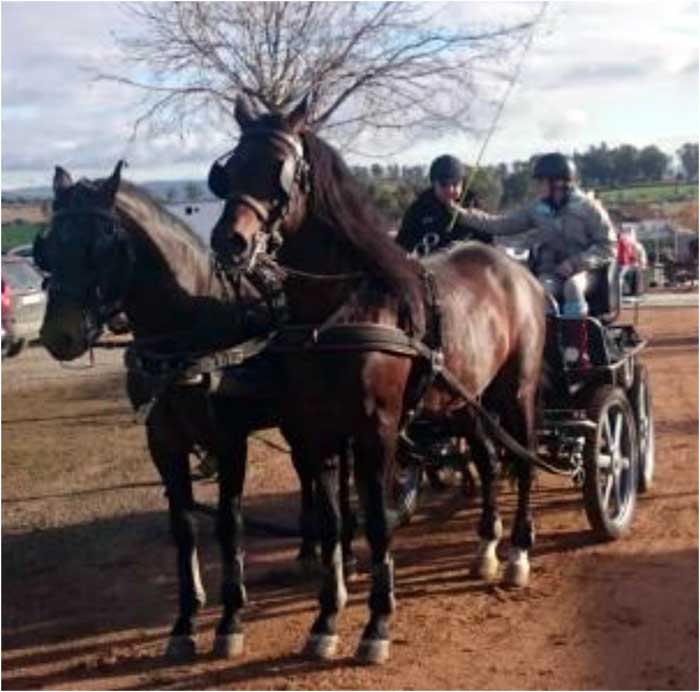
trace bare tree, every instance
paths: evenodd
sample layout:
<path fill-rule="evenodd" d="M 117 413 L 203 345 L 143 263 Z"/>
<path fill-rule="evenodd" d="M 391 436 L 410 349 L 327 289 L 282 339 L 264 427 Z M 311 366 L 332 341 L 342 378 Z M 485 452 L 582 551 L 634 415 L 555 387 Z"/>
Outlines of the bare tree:
<path fill-rule="evenodd" d="M 223 114 L 231 115 L 237 94 L 243 93 L 269 110 L 284 110 L 307 92 L 313 93 L 311 126 L 334 131 L 335 138 L 353 136 L 364 130 L 411 130 L 468 126 L 479 69 L 492 69 L 523 40 L 531 21 L 469 30 L 445 27 L 442 7 L 433 3 L 297 2 L 157 2 L 126 5 L 139 31 L 115 37 L 125 59 L 136 70 L 119 74 L 101 74 L 97 77 L 133 86 L 141 92 L 140 112 L 134 130 L 145 124 L 162 131 L 183 130 L 204 116 L 214 116 L 220 128 Z"/>

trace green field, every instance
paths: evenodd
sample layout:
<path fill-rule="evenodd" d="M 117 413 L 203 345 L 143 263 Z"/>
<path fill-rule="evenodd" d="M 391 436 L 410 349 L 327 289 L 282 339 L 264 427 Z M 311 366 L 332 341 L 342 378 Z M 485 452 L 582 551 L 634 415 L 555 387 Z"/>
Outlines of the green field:
<path fill-rule="evenodd" d="M 2 225 L 1 234 L 1 248 L 3 253 L 17 246 L 32 243 L 37 233 L 43 229 L 44 225 L 39 223 L 17 222 L 13 222 Z"/>
<path fill-rule="evenodd" d="M 634 203 L 657 203 L 690 201 L 698 198 L 698 188 L 697 184 L 682 183 L 677 185 L 673 184 L 664 184 L 644 186 L 633 186 L 625 188 L 601 190 L 597 191 L 597 196 L 604 202 L 609 204 Z"/>

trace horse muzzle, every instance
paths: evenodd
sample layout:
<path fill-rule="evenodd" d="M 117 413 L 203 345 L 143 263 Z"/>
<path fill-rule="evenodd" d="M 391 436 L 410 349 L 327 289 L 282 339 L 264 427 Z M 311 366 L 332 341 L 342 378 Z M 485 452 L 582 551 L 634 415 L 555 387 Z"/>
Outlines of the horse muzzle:
<path fill-rule="evenodd" d="M 73 360 L 85 354 L 99 335 L 100 328 L 84 309 L 71 301 L 50 296 L 46 314 L 40 332 L 40 339 L 42 343 L 53 357 L 60 361 L 68 361 Z"/>

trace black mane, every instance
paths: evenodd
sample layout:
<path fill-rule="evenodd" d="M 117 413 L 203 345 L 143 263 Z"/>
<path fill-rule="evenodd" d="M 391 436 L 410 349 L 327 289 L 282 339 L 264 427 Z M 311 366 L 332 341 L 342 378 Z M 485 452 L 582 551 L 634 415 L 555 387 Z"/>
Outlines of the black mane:
<path fill-rule="evenodd" d="M 388 232 L 388 223 L 368 198 L 367 192 L 360 186 L 340 156 L 334 149 L 312 133 L 306 133 L 303 138 L 312 172 L 312 216 L 354 249 L 364 267 L 375 277 L 397 298 L 405 303 L 409 310 L 409 319 L 416 329 L 421 330 L 424 322 L 422 288 L 419 262 L 408 257 L 404 249 L 397 245 Z"/>

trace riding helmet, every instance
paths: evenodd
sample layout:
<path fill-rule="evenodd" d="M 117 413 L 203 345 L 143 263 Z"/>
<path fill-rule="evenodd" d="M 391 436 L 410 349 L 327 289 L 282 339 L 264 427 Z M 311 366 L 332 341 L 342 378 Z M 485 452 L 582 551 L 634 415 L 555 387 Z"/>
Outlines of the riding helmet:
<path fill-rule="evenodd" d="M 564 155 L 558 152 L 544 154 L 539 157 L 535 164 L 533 172 L 533 178 L 538 179 L 555 179 L 571 181 L 576 177 L 576 169 L 573 161 Z"/>
<path fill-rule="evenodd" d="M 464 179 L 465 171 L 464 166 L 456 157 L 449 155 L 442 155 L 434 160 L 431 164 L 429 174 L 431 182 L 438 182 L 442 184 L 453 182 L 460 182 Z"/>

